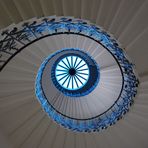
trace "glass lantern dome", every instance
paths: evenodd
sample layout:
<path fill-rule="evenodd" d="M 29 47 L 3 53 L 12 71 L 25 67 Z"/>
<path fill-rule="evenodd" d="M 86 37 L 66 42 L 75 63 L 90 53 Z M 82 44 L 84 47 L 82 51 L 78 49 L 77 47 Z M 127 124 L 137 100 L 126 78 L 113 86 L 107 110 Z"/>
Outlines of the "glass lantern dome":
<path fill-rule="evenodd" d="M 79 89 L 84 86 L 87 82 L 89 78 L 89 68 L 86 62 L 81 58 L 77 56 L 68 56 L 60 60 L 56 67 L 55 72 L 56 78 L 59 84 L 66 89 L 71 90 L 75 90 Z"/>

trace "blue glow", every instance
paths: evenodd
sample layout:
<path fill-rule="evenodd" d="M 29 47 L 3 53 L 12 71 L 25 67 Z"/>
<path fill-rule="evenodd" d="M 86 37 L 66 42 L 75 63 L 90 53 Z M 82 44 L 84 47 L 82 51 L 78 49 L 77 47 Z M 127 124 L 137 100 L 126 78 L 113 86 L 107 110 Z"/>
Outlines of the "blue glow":
<path fill-rule="evenodd" d="M 83 87 L 87 82 L 89 78 L 89 68 L 87 64 L 84 60 L 77 56 L 68 56 L 60 60 L 56 67 L 55 72 L 56 78 L 59 84 L 64 88 L 70 90 L 77 90 Z"/>
<path fill-rule="evenodd" d="M 57 55 L 59 52 L 63 54 L 66 51 L 72 52 L 72 56 L 71 54 L 67 56 L 63 55 L 61 59 L 59 56 L 59 60 L 54 62 L 52 69 L 52 76 L 51 74 L 52 80 L 57 89 L 59 90 L 67 96 L 74 97 L 79 97 L 87 95 L 93 91 L 97 85 L 99 81 L 100 77 L 99 67 L 96 63 L 91 57 L 91 56 L 86 53 L 82 50 L 74 48 L 70 48 L 68 49 L 63 49 L 58 51 L 53 55 Z M 75 69 L 75 75 L 71 76 L 69 73 L 70 68 Z M 90 74 L 95 77 L 92 79 L 90 79 Z M 88 59 L 91 61 L 91 65 L 89 64 Z"/>

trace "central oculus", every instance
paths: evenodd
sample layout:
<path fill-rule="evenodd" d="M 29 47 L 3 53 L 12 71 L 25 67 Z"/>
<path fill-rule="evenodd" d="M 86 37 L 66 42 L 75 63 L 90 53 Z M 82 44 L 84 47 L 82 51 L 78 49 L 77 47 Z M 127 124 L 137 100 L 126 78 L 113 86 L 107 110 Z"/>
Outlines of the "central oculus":
<path fill-rule="evenodd" d="M 66 96 L 77 97 L 88 95 L 90 92 L 94 90 L 94 89 L 97 85 L 98 84 L 100 75 L 99 68 L 98 64 L 95 61 L 90 55 L 83 50 L 78 49 L 74 48 L 69 48 L 71 49 L 64 49 L 60 50 L 52 55 L 47 61 L 48 61 L 46 67 L 47 67 L 48 64 L 53 63 L 51 67 L 51 77 L 52 81 L 56 88 Z M 44 72 L 46 73 L 46 68 L 45 68 Z"/>
<path fill-rule="evenodd" d="M 89 68 L 87 64 L 83 59 L 78 56 L 67 56 L 60 60 L 56 67 L 55 73 L 56 79 L 59 84 L 66 89 L 71 90 L 76 90 L 82 88 L 87 82 L 89 78 Z"/>

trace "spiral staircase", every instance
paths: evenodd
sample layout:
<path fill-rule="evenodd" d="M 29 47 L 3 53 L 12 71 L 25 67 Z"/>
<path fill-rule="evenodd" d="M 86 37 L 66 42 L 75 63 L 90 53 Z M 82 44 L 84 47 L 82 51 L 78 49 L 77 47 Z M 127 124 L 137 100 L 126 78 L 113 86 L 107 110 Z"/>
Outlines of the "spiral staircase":
<path fill-rule="evenodd" d="M 136 66 L 136 68 L 140 82 L 138 93 L 132 106 L 127 114 L 113 126 L 99 132 L 89 133 L 77 133 L 63 128 L 50 119 L 42 109 L 36 98 L 34 91 L 34 85 L 36 76 L 38 69 L 42 62 L 49 54 L 53 53 L 53 47 L 59 49 L 59 42 L 66 47 L 70 42 L 70 45 L 77 44 L 81 44 L 80 40 L 74 40 L 71 36 L 68 41 L 64 37 L 59 39 L 51 38 L 50 43 L 46 40 L 36 42 L 29 47 L 29 46 L 17 54 L 12 58 L 9 61 L 1 70 L 0 75 L 0 147 L 5 148 L 91 148 L 120 148 L 148 148 L 148 143 L 147 139 L 148 135 L 148 57 L 147 43 L 148 35 L 148 0 L 109 0 L 111 1 L 103 0 L 10 0 L 0 0 L 0 29 L 0 34 L 5 28 L 9 29 L 27 20 L 29 22 L 33 22 L 36 18 L 41 19 L 47 16 L 67 16 L 84 19 L 100 26 L 110 33 L 121 43 L 121 47 L 126 51 L 132 61 Z"/>

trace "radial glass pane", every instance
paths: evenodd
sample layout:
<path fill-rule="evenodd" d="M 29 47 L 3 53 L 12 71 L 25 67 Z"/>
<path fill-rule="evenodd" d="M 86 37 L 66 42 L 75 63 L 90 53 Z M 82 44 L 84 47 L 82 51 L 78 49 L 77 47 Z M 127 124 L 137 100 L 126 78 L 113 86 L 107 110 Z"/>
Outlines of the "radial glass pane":
<path fill-rule="evenodd" d="M 89 69 L 87 63 L 81 58 L 77 56 L 72 56 L 74 55 L 65 57 L 59 61 L 59 63 L 57 64 L 55 72 L 56 78 L 59 84 L 64 88 L 70 90 L 75 90 L 79 89 L 85 85 L 89 78 Z"/>

